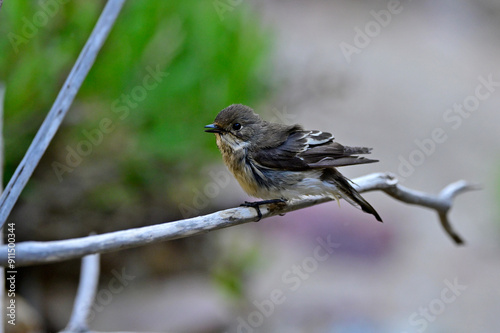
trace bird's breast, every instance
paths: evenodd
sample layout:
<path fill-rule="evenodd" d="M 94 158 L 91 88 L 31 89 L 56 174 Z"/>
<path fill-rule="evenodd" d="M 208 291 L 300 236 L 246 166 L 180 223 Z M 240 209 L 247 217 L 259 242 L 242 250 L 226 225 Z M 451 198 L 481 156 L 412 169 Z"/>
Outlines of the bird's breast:
<path fill-rule="evenodd" d="M 248 159 L 247 146 L 246 142 L 235 142 L 230 139 L 221 137 L 220 135 L 217 135 L 217 145 L 222 155 L 224 162 L 245 192 L 252 196 L 258 197 L 259 188 L 259 184 L 257 181 Z"/>

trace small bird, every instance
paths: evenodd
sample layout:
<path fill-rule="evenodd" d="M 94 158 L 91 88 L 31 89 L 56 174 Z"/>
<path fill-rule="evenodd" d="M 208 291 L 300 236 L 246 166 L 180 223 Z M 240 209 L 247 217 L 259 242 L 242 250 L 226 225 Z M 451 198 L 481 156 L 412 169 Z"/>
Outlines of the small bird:
<path fill-rule="evenodd" d="M 337 201 L 342 198 L 357 208 L 374 216 L 378 221 L 383 222 L 376 210 L 352 187 L 350 180 L 343 176 L 336 167 L 377 162 L 379 161 L 357 156 L 357 154 L 369 154 L 372 148 L 344 146 L 334 141 L 334 136 L 330 133 L 314 130 L 305 130 L 299 125 L 287 125 L 268 122 L 264 120 L 249 107 L 241 104 L 233 104 L 219 112 L 212 124 L 205 126 L 205 132 L 215 133 L 217 145 L 227 166 L 246 193 L 254 197 L 268 200 L 253 202 L 245 202 L 244 206 L 254 207 L 257 211 L 260 220 L 262 216 L 259 206 L 263 204 L 283 202 L 307 196 L 318 195 L 334 197 Z"/>

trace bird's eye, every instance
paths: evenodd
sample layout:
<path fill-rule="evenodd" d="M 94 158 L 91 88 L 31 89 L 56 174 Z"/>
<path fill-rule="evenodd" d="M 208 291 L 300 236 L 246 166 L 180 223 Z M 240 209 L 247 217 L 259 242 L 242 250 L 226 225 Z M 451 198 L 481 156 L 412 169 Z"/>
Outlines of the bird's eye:
<path fill-rule="evenodd" d="M 234 123 L 232 127 L 233 129 L 237 131 L 241 129 L 242 127 L 243 126 L 239 123 Z"/>

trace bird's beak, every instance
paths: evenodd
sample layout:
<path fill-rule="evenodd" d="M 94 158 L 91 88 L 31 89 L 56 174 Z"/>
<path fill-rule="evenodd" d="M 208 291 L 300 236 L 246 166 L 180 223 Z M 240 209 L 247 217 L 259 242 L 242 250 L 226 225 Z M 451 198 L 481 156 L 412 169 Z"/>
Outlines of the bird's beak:
<path fill-rule="evenodd" d="M 208 128 L 205 131 L 205 132 L 210 133 L 222 133 L 223 131 L 223 129 L 217 125 L 215 124 L 209 124 L 211 125 L 207 125 L 203 128 Z"/>

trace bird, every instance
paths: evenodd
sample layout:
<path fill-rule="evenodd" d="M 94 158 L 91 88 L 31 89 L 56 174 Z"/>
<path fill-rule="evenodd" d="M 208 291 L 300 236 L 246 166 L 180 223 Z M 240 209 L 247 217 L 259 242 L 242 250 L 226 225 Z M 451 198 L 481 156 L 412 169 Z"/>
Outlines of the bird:
<path fill-rule="evenodd" d="M 234 176 L 244 191 L 251 196 L 265 200 L 253 202 L 245 202 L 242 206 L 255 207 L 260 221 L 262 215 L 258 206 L 265 204 L 291 201 L 305 197 L 318 195 L 332 197 L 338 201 L 342 198 L 355 207 L 374 216 L 376 220 L 382 222 L 380 215 L 352 186 L 353 182 L 339 172 L 338 167 L 378 162 L 379 161 L 357 155 L 371 153 L 372 148 L 345 146 L 335 141 L 334 134 L 317 130 L 305 130 L 300 124 L 288 125 L 265 121 L 248 106 L 240 104 L 233 104 L 219 111 L 213 123 L 205 126 L 205 132 L 214 133 L 216 137 L 216 143 L 226 166 Z"/>

